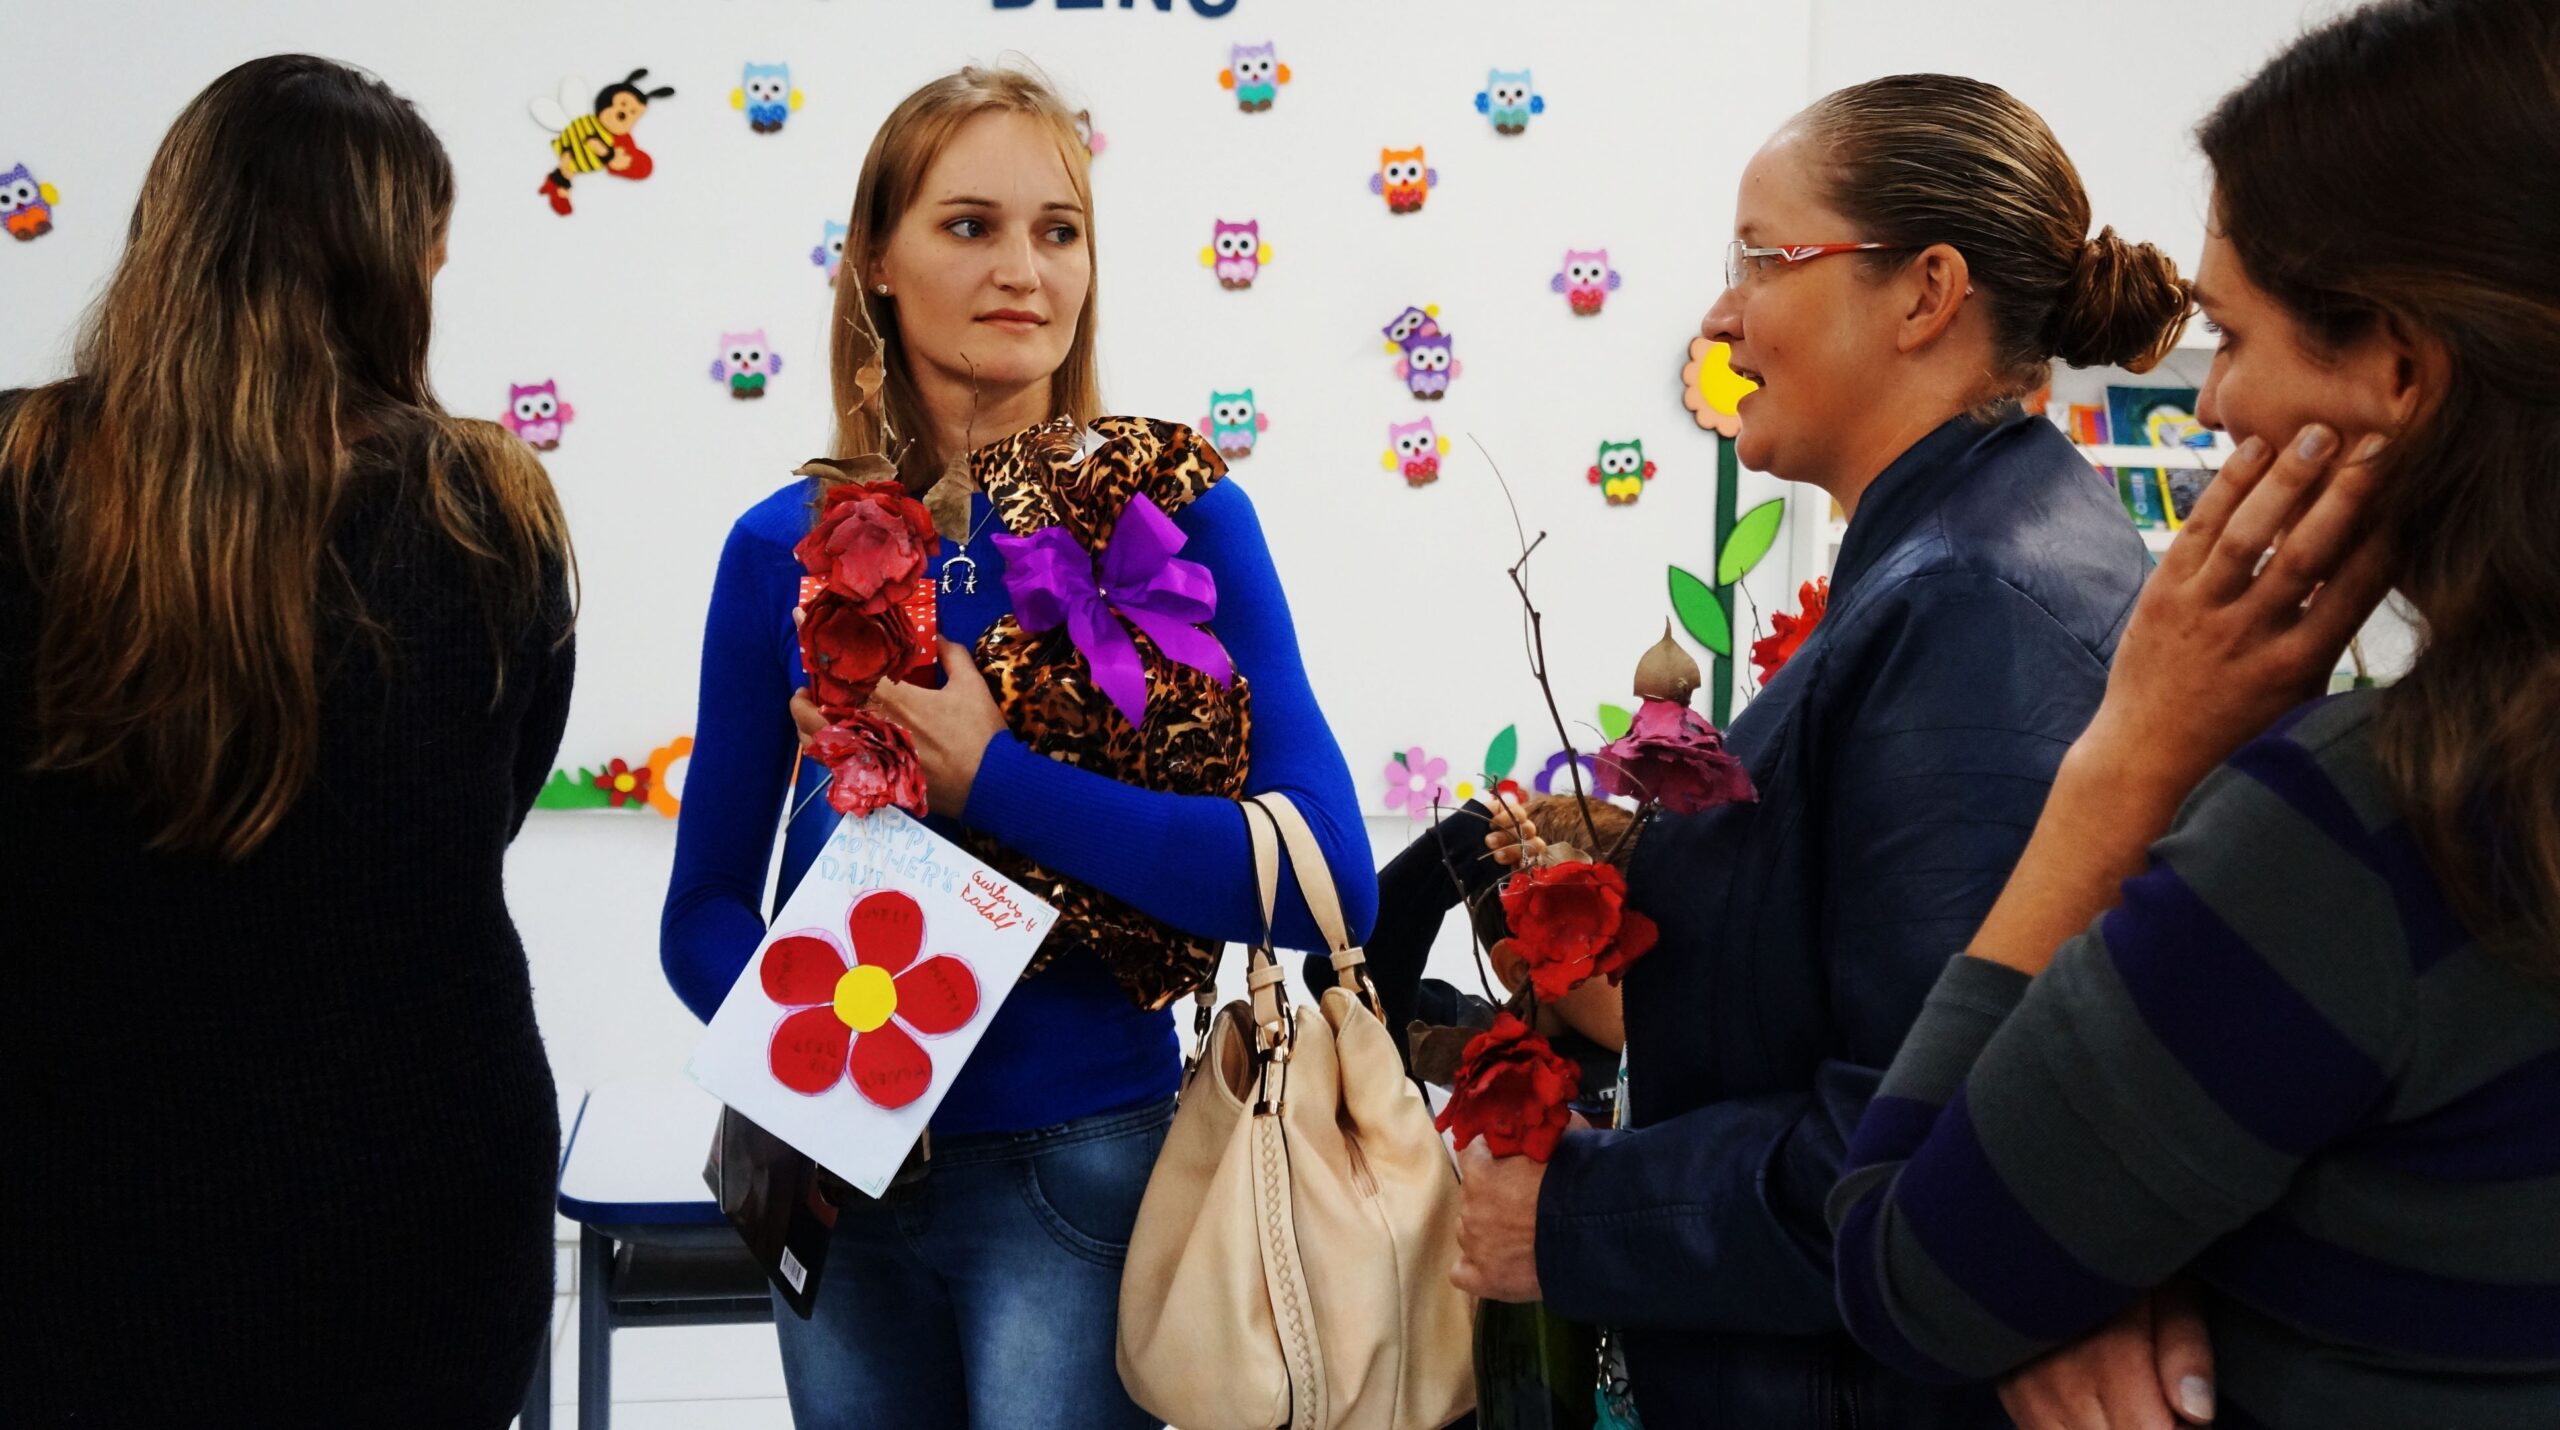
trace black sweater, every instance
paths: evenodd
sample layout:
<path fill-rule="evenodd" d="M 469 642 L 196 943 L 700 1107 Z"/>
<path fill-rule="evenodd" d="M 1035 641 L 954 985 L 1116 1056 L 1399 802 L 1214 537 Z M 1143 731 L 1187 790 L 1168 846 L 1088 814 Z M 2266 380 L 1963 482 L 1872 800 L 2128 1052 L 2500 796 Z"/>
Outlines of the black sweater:
<path fill-rule="evenodd" d="M 0 503 L 0 1077 L 8 1164 L 0 1190 L 0 1424 L 501 1427 L 521 1398 L 550 1309 L 557 1105 L 531 1002 L 526 960 L 502 896 L 502 857 L 550 764 L 565 718 L 572 670 L 565 579 L 552 580 L 546 618 L 509 634 L 504 686 L 462 555 L 419 513 L 416 458 L 360 461 L 334 539 L 370 613 L 391 635 L 388 662 L 339 620 L 322 637 L 322 729 L 316 777 L 271 838 L 243 862 L 146 850 L 150 822 L 85 774 L 32 774 L 31 657 L 40 610 L 10 505 Z"/>

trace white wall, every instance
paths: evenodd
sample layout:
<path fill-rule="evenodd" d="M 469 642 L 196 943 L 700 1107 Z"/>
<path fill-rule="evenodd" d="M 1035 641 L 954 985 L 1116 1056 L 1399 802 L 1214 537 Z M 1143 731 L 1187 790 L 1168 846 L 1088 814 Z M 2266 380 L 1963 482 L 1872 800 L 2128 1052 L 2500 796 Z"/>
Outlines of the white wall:
<path fill-rule="evenodd" d="M 1555 748 L 1518 652 L 1511 519 L 1468 435 L 1492 450 L 1546 546 L 1535 569 L 1560 693 L 1575 718 L 1625 696 L 1628 671 L 1665 612 L 1663 567 L 1709 559 L 1714 449 L 1677 404 L 1682 349 L 1713 294 L 1735 178 L 1762 136 L 1815 93 L 1882 72 L 1945 67 L 2000 81 L 2043 110 L 2085 171 L 2099 218 L 2191 261 L 2200 240 L 2200 168 L 2185 133 L 2206 105 L 2303 19 L 2295 3 L 2024 4 L 2024 0 L 1648 3 L 1644 0 L 1242 0 L 1225 20 L 1138 10 L 995 12 L 985 0 L 770 0 L 529 9 L 483 0 L 391 7 L 280 0 L 254 7 L 95 0 L 47 12 L 19 52 L 51 55 L 0 89 L 0 168 L 22 158 L 63 192 L 54 235 L 0 249 L 0 280 L 20 343 L 0 363 L 0 386 L 58 373 L 78 314 L 108 271 L 150 152 L 176 107 L 231 62 L 286 48 L 367 64 L 418 101 L 453 153 L 462 189 L 439 301 L 438 386 L 456 410 L 495 416 L 509 384 L 555 377 L 579 416 L 549 464 L 577 532 L 586 587 L 579 691 L 561 762 L 635 759 L 691 725 L 701 605 L 726 524 L 824 442 L 827 291 L 806 259 L 824 218 L 842 216 L 864 144 L 887 107 L 916 83 L 965 59 L 1030 54 L 1092 110 L 1109 146 L 1095 164 L 1106 390 L 1114 407 L 1195 421 L 1211 388 L 1254 387 L 1273 427 L 1237 477 L 1256 498 L 1298 618 L 1310 671 L 1373 811 L 1389 752 L 1420 743 L 1468 773 L 1497 729 L 1518 722 L 1528 771 Z M 655 934 L 673 827 L 652 815 L 537 814 L 512 853 L 509 879 L 557 1069 L 568 1083 L 680 1066 L 696 1029 L 657 974 Z M 576 72 L 599 84 L 640 63 L 680 90 L 639 127 L 659 170 L 648 182 L 581 181 L 574 218 L 555 219 L 533 192 L 548 158 L 525 104 Z M 1445 403 L 1424 407 L 1396 388 L 1376 329 L 1406 303 L 1438 303 L 1468 368 Z M 1195 262 L 1214 217 L 1261 217 L 1275 261 L 1253 293 L 1223 293 Z M 762 324 L 787 361 L 763 403 L 730 402 L 706 375 L 719 331 Z M 753 137 L 725 100 L 746 59 L 790 61 L 808 104 L 777 136 Z M 1270 114 L 1242 116 L 1214 82 L 1227 44 L 1274 38 L 1295 76 Z M 1391 219 L 1365 189 L 1379 146 L 1426 143 L 1445 184 L 1422 214 Z M 1379 468 L 1388 423 L 1428 411 L 1455 445 L 1440 485 L 1412 492 Z M 1524 137 L 1499 140 L 1470 104 L 1490 65 L 1533 65 L 1550 107 Z M 1607 510 L 1581 478 L 1598 440 L 1641 436 L 1663 475 L 1634 509 Z M 1627 281 L 1599 318 L 1576 319 L 1544 284 L 1566 246 L 1607 246 Z M 1752 582 L 1758 607 L 1784 606 L 1801 571 L 1774 560 Z M 1382 858 L 1415 828 L 1382 815 L 1371 826 Z M 1744 507 L 1779 488 L 1747 473 Z"/>

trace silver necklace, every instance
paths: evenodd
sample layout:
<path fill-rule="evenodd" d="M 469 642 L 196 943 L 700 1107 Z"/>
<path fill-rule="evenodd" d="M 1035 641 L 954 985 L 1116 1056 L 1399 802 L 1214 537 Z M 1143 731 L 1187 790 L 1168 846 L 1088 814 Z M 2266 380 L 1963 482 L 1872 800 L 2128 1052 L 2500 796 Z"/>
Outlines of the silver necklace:
<path fill-rule="evenodd" d="M 954 567 L 965 566 L 960 595 L 975 595 L 977 588 L 977 562 L 967 554 L 968 548 L 995 513 L 991 498 L 988 513 L 982 517 L 960 541 L 953 555 L 944 562 L 939 584 L 940 594 L 953 594 Z"/>

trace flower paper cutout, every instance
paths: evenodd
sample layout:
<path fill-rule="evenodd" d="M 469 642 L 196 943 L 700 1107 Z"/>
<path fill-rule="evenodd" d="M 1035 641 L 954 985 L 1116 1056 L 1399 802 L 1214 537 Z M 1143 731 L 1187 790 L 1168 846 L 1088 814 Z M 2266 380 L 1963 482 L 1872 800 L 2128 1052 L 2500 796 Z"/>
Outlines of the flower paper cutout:
<path fill-rule="evenodd" d="M 1700 337 L 1690 340 L 1689 361 L 1682 369 L 1683 406 L 1692 413 L 1698 426 L 1730 439 L 1738 436 L 1741 425 L 1737 406 L 1742 397 L 1755 390 L 1756 385 L 1732 371 L 1729 345 Z"/>
<path fill-rule="evenodd" d="M 592 783 L 607 794 L 611 808 L 621 808 L 627 803 L 637 806 L 649 803 L 651 771 L 647 765 L 634 769 L 624 759 L 614 758 L 606 769 L 595 776 Z"/>
<path fill-rule="evenodd" d="M 1429 756 L 1423 748 L 1416 746 L 1390 760 L 1383 771 L 1388 784 L 1384 802 L 1390 811 L 1404 811 L 1414 820 L 1430 820 L 1435 808 L 1448 804 L 1451 791 L 1444 781 L 1449 769 L 1447 760 Z"/>
<path fill-rule="evenodd" d="M 852 952 L 825 930 L 806 930 L 781 937 L 766 951 L 759 975 L 767 997 L 789 1009 L 770 1035 L 769 1066 L 776 1080 L 802 1095 L 820 1096 L 845 1078 L 870 1103 L 890 1111 L 910 1104 L 931 1087 L 934 1064 L 917 1038 L 946 1036 L 969 1023 L 981 1006 L 977 981 L 967 962 L 949 953 L 918 959 L 924 939 L 924 913 L 912 897 L 891 889 L 866 894 L 848 911 L 847 930 Z"/>

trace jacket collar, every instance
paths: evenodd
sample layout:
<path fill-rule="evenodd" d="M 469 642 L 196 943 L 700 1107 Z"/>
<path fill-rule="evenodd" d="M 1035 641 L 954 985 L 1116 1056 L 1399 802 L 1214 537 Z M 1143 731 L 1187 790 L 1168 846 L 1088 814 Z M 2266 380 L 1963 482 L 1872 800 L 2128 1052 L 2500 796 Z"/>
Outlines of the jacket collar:
<path fill-rule="evenodd" d="M 1918 440 L 1890 464 L 1867 488 L 1846 531 L 1831 579 L 1831 602 L 1836 609 L 1867 570 L 1902 541 L 1914 525 L 1934 510 L 1970 475 L 1974 464 L 1962 459 L 1989 436 L 2027 418 L 2017 403 L 2005 403 L 1988 424 L 1960 413 Z"/>

